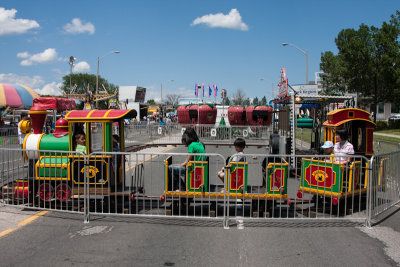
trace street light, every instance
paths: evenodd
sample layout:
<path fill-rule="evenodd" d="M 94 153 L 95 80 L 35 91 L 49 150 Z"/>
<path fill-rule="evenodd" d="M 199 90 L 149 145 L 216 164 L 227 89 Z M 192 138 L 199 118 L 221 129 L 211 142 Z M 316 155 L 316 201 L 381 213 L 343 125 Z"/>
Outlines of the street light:
<path fill-rule="evenodd" d="M 121 52 L 119 51 L 110 51 L 101 57 L 97 57 L 97 67 L 96 84 L 96 95 L 98 95 L 98 86 L 99 70 L 99 64 L 100 60 L 107 56 L 108 55 L 113 53 L 118 54 Z M 96 109 L 98 106 L 98 102 L 96 102 Z"/>
<path fill-rule="evenodd" d="M 162 94 L 162 82 L 161 84 L 160 99 L 160 103 L 161 105 L 163 101 Z M 174 80 L 167 80 L 167 82 L 174 82 Z"/>
<path fill-rule="evenodd" d="M 309 64 L 307 62 L 308 58 L 307 60 L 308 55 L 307 51 L 302 50 L 302 49 L 295 45 L 290 43 L 282 43 L 282 46 L 290 46 L 294 47 L 304 54 L 306 58 L 306 85 L 308 82 L 308 69 L 307 65 Z"/>
<path fill-rule="evenodd" d="M 72 74 L 74 63 L 74 62 L 76 59 L 75 57 L 71 56 L 70 55 L 69 62 L 71 68 L 70 77 L 70 92 L 68 93 L 71 93 L 72 89 Z"/>

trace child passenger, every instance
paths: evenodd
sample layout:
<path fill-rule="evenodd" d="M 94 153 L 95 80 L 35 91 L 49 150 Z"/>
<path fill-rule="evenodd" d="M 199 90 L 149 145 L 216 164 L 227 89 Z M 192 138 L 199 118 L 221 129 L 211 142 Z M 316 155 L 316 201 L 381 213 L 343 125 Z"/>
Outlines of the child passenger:
<path fill-rule="evenodd" d="M 324 151 L 324 155 L 330 155 L 332 154 L 334 150 L 334 146 L 333 142 L 330 141 L 326 141 L 321 147 L 323 150 Z"/>
<path fill-rule="evenodd" d="M 168 177 L 173 177 L 173 190 L 179 191 L 185 191 L 185 183 L 179 178 L 186 173 L 186 166 L 189 161 L 193 160 L 193 156 L 189 155 L 183 163 L 179 164 L 179 166 L 168 166 Z M 196 132 L 193 128 L 187 128 L 182 136 L 182 144 L 188 147 L 188 153 L 201 154 L 205 154 L 205 149 L 202 143 L 200 142 Z M 194 159 L 196 161 L 201 161 L 205 159 L 205 156 L 195 156 Z"/>
<path fill-rule="evenodd" d="M 81 153 L 86 154 L 86 143 L 85 134 L 83 133 L 79 133 L 75 134 L 75 140 L 76 146 L 75 151 L 79 152 L 83 152 Z"/>
<path fill-rule="evenodd" d="M 243 152 L 246 145 L 246 144 L 245 140 L 241 138 L 237 138 L 234 142 L 235 151 L 237 152 L 235 155 L 227 159 L 227 165 L 230 159 L 231 162 L 244 162 L 246 161 Z M 224 182 L 225 172 L 224 173 L 225 167 L 223 167 L 222 166 L 221 171 L 218 172 L 218 177 L 222 180 L 220 181 Z"/>

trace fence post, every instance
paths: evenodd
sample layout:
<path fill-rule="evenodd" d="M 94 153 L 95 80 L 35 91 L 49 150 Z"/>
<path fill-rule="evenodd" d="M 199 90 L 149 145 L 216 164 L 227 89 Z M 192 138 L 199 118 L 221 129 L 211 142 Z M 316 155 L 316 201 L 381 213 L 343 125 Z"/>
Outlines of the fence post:
<path fill-rule="evenodd" d="M 81 153 L 84 157 L 84 199 L 84 224 L 89 223 L 90 219 L 90 215 L 89 210 L 90 209 L 89 204 L 89 184 L 88 173 L 89 157 L 87 157 Z"/>
<path fill-rule="evenodd" d="M 224 217 L 223 221 L 223 225 L 224 229 L 229 229 L 229 206 L 228 201 L 229 203 L 229 197 L 227 200 L 227 192 L 229 192 L 229 190 L 227 190 L 228 186 L 228 179 L 227 174 L 228 174 L 226 166 L 227 164 L 223 161 L 224 167 L 225 165 L 224 172 L 224 178 L 225 176 L 224 183 L 224 190 L 225 188 L 224 194 L 223 211 L 224 211 L 223 215 Z M 222 156 L 222 160 L 224 160 Z"/>
<path fill-rule="evenodd" d="M 373 169 L 374 159 L 375 161 L 375 156 L 372 156 L 370 160 L 370 164 L 368 166 L 367 187 L 367 191 L 366 210 L 367 213 L 365 225 L 367 228 L 371 228 L 372 212 L 372 193 L 373 195 L 372 188 Z"/>

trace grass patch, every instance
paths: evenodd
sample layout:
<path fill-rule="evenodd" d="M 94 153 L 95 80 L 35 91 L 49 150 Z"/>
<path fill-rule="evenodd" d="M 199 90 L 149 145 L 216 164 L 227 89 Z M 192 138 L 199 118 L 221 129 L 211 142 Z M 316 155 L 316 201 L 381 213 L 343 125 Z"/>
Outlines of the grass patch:
<path fill-rule="evenodd" d="M 392 142 L 396 143 L 400 143 L 400 135 L 399 138 L 390 137 L 377 135 L 374 135 L 374 141 L 380 141 L 378 140 Z"/>
<path fill-rule="evenodd" d="M 305 141 L 303 142 L 311 143 L 311 137 L 312 129 L 306 128 L 296 128 L 296 139 L 301 140 Z"/>
<path fill-rule="evenodd" d="M 379 133 L 392 134 L 399 135 L 399 139 L 400 137 L 400 129 L 388 129 L 386 130 L 382 130 L 376 131 L 374 132 Z"/>
<path fill-rule="evenodd" d="M 380 149 L 379 154 L 394 152 L 399 150 L 399 146 L 398 145 L 394 145 L 400 143 L 400 138 L 395 138 L 383 136 L 374 135 L 374 143 L 373 147 L 374 151 L 374 154 L 378 154 L 378 141 L 386 141 L 386 142 L 382 142 L 381 145 Z M 389 143 L 385 143 L 387 142 L 391 142 Z M 394 143 L 396 144 L 391 144 Z"/>

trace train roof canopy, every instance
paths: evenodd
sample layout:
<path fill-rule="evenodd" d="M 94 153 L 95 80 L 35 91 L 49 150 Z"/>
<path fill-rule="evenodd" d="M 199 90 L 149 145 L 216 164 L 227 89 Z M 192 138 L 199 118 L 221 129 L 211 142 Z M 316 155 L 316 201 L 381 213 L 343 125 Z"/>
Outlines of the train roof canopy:
<path fill-rule="evenodd" d="M 334 110 L 330 112 L 327 114 L 328 118 L 328 120 L 323 123 L 323 126 L 330 127 L 336 127 L 341 125 L 347 122 L 357 120 L 361 120 L 366 122 L 375 126 L 375 123 L 370 120 L 369 117 L 370 113 L 364 110 L 355 108 L 346 108 L 344 109 L 340 109 Z"/>
<path fill-rule="evenodd" d="M 133 109 L 123 110 L 113 109 L 109 109 L 111 110 L 74 110 L 69 112 L 65 117 L 68 121 L 94 121 L 115 120 L 119 120 L 129 118 L 133 118 L 137 116 L 137 112 Z"/>

